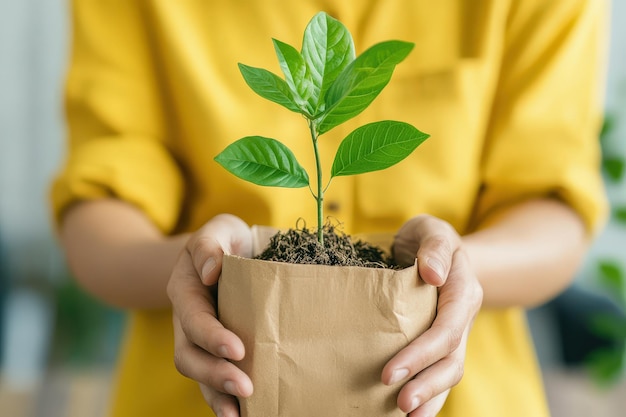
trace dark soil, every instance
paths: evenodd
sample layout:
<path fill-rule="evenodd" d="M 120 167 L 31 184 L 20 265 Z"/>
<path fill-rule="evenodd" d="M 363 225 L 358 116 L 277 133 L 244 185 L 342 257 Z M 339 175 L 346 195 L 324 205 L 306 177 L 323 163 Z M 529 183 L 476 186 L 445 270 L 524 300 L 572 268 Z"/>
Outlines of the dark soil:
<path fill-rule="evenodd" d="M 310 230 L 305 227 L 289 230 L 285 232 L 279 232 L 272 237 L 268 246 L 256 259 L 301 264 L 310 264 L 344 266 L 353 266 L 383 268 L 398 268 L 390 257 L 380 248 L 359 240 L 353 240 L 351 236 L 339 231 L 333 224 L 326 224 L 323 229 L 324 241 L 324 247 L 318 242 L 316 230 Z"/>

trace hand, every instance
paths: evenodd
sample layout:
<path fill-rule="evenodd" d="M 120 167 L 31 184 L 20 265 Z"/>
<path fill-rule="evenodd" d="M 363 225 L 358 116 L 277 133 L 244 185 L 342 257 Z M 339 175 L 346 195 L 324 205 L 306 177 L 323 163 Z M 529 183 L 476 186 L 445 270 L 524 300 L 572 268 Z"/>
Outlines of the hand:
<path fill-rule="evenodd" d="M 220 277 L 223 254 L 228 253 L 250 257 L 252 249 L 252 237 L 249 227 L 240 219 L 231 215 L 217 215 L 190 237 L 175 266 L 168 283 L 167 292 L 172 303 L 175 345 L 175 366 L 180 373 L 199 382 L 204 399 L 219 417 L 239 417 L 238 403 L 235 397 L 249 397 L 253 390 L 252 383 L 249 377 L 229 361 L 240 361 L 245 355 L 243 343 L 235 334 L 224 328 L 217 319 L 215 293 L 215 285 Z"/>
<path fill-rule="evenodd" d="M 419 274 L 424 281 L 439 288 L 439 294 L 437 315 L 430 329 L 424 333 L 397 354 L 385 366 L 382 373 L 382 381 L 389 385 L 402 381 L 406 381 L 398 396 L 397 403 L 399 408 L 411 417 L 435 416 L 444 405 L 451 388 L 462 379 L 468 333 L 482 302 L 482 289 L 470 265 L 460 237 L 448 223 L 428 215 L 423 215 L 411 219 L 401 227 L 394 241 L 394 254 L 398 263 L 413 264 L 417 256 Z"/>

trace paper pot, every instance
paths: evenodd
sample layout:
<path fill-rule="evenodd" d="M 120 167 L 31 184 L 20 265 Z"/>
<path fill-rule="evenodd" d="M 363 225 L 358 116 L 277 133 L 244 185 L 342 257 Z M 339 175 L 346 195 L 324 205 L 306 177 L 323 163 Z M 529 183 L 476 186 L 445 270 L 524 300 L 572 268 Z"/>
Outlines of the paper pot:
<path fill-rule="evenodd" d="M 415 266 L 399 271 L 372 268 L 302 265 L 255 260 L 226 255 L 218 288 L 218 313 L 223 325 L 242 338 L 246 351 L 245 360 L 235 363 L 252 378 L 254 393 L 249 399 L 240 399 L 241 417 L 288 417 L 355 416 L 364 417 L 405 416 L 396 406 L 397 395 L 402 385 L 386 386 L 381 382 L 381 372 L 387 361 L 429 327 L 435 316 L 437 296 L 436 288 L 426 284 L 418 277 Z"/>

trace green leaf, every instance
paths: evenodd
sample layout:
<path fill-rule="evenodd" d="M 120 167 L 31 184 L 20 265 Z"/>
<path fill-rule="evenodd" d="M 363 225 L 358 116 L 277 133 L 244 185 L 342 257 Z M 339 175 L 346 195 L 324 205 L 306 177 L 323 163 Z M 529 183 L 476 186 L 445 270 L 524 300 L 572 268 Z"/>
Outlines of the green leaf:
<path fill-rule="evenodd" d="M 597 313 L 590 317 L 589 325 L 595 335 L 611 340 L 620 341 L 626 340 L 626 319 L 623 317 L 616 314 L 602 313 Z"/>
<path fill-rule="evenodd" d="M 624 171 L 624 159 L 617 157 L 605 157 L 602 161 L 602 165 L 604 170 L 608 176 L 612 181 L 616 182 L 620 181 L 623 175 Z"/>
<path fill-rule="evenodd" d="M 598 262 L 599 284 L 603 287 L 620 302 L 624 305 L 626 302 L 624 299 L 624 294 L 626 282 L 626 278 L 621 270 L 620 265 L 613 261 L 607 260 L 601 260 Z"/>
<path fill-rule="evenodd" d="M 324 107 L 324 97 L 328 89 L 345 67 L 355 59 L 355 49 L 351 34 L 342 23 L 321 11 L 313 17 L 305 29 L 302 48 L 302 55 L 307 67 L 307 74 L 312 83 L 313 89 L 310 101 L 314 112 L 323 111 Z"/>
<path fill-rule="evenodd" d="M 407 123 L 395 121 L 382 121 L 368 124 L 356 129 L 343 140 L 337 151 L 331 171 L 331 177 L 359 174 L 388 168 L 404 159 L 418 146 L 430 136 L 424 133 Z"/>
<path fill-rule="evenodd" d="M 597 349 L 589 354 L 586 360 L 587 366 L 594 380 L 602 387 L 608 387 L 617 382 L 622 374 L 624 367 L 624 353 L 619 349 Z"/>
<path fill-rule="evenodd" d="M 605 142 L 608 135 L 612 133 L 615 127 L 616 123 L 616 118 L 614 114 L 608 113 L 604 117 L 601 129 L 600 136 L 601 143 Z"/>
<path fill-rule="evenodd" d="M 364 52 L 348 65 L 337 78 L 328 90 L 325 98 L 326 108 L 325 112 L 316 123 L 318 131 L 321 134 L 359 114 L 368 107 L 389 82 L 396 65 L 406 58 L 413 47 L 412 43 L 400 41 L 387 41 L 375 45 Z"/>
<path fill-rule="evenodd" d="M 298 105 L 286 81 L 271 72 L 264 69 L 252 67 L 240 63 L 239 67 L 244 79 L 250 88 L 262 97 L 281 105 L 294 112 L 303 113 Z"/>
<path fill-rule="evenodd" d="M 281 69 L 285 77 L 286 82 L 299 108 L 306 113 L 310 114 L 314 111 L 308 103 L 308 100 L 311 95 L 313 89 L 313 85 L 306 75 L 307 73 L 307 68 L 303 57 L 296 49 L 289 45 L 278 40 L 273 39 L 275 49 Z"/>
<path fill-rule="evenodd" d="M 308 174 L 298 162 L 293 154 L 285 145 L 274 139 L 257 136 L 249 136 L 232 143 L 213 159 L 230 172 L 240 178 L 258 185 L 291 188 L 298 188 L 308 186 L 309 182 Z"/>
<path fill-rule="evenodd" d="M 613 212 L 614 218 L 620 223 L 626 224 L 626 206 L 621 206 L 623 207 L 616 207 Z"/>

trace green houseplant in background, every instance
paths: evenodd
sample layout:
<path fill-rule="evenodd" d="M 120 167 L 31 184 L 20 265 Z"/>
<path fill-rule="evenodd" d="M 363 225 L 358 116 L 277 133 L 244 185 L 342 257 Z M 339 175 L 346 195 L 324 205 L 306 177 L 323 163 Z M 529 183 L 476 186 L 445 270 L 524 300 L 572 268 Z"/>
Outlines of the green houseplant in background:
<path fill-rule="evenodd" d="M 117 356 L 117 349 L 122 337 L 125 317 L 123 312 L 106 305 L 87 293 L 77 285 L 73 277 L 63 277 L 62 282 L 55 289 L 56 311 L 54 340 L 50 360 L 54 364 L 64 364 L 74 368 L 88 368 L 96 366 L 112 366 Z"/>
<path fill-rule="evenodd" d="M 619 381 L 626 371 L 626 274 L 618 259 L 598 259 L 596 266 L 596 283 L 611 299 L 622 313 L 621 315 L 602 313 L 597 313 L 591 316 L 588 324 L 594 334 L 608 342 L 608 347 L 600 348 L 590 353 L 587 359 L 587 366 L 594 380 L 601 386 L 609 386 Z M 602 165 L 606 180 L 610 184 L 620 184 L 624 179 L 624 170 L 625 164 L 624 157 L 613 151 L 608 144 L 608 137 L 614 132 L 617 125 L 617 118 L 609 113 L 605 119 L 601 133 L 602 157 Z M 612 208 L 611 215 L 612 220 L 620 227 L 626 227 L 626 206 L 617 205 Z"/>
<path fill-rule="evenodd" d="M 625 358 L 626 326 L 626 316 L 606 313 L 596 313 L 590 317 L 590 327 L 595 334 L 608 342 L 608 346 L 592 351 L 587 359 L 587 365 L 594 380 L 601 386 L 609 386 L 618 381 L 626 368 Z M 600 287 L 610 294 L 612 299 L 623 313 L 626 312 L 626 278 L 619 264 L 611 260 L 600 260 L 597 265 L 598 275 L 597 281 Z"/>

